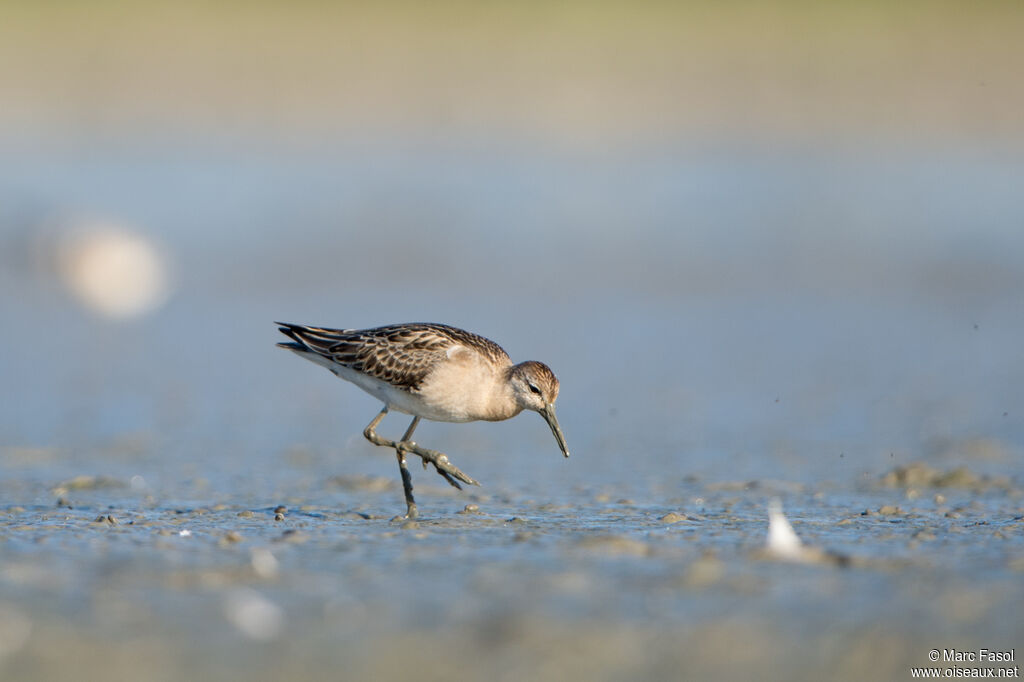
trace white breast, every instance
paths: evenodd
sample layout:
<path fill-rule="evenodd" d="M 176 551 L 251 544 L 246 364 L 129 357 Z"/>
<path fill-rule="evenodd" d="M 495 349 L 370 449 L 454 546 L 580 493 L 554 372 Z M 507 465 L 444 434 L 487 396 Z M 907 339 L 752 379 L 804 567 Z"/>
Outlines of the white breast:
<path fill-rule="evenodd" d="M 512 398 L 505 379 L 504 367 L 498 367 L 474 350 L 456 346 L 448 351 L 448 361 L 439 364 L 423 383 L 418 392 L 424 408 L 436 415 L 427 418 L 439 421 L 462 422 L 484 419 L 500 419 L 507 418 Z"/>

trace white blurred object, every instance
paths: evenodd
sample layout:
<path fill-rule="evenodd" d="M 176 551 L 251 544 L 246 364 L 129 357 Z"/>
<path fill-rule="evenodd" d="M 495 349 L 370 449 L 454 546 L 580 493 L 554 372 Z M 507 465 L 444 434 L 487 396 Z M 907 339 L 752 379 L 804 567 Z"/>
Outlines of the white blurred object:
<path fill-rule="evenodd" d="M 270 550 L 263 548 L 254 548 L 251 553 L 251 563 L 254 571 L 260 578 L 269 579 L 276 577 L 279 572 L 279 562 Z"/>
<path fill-rule="evenodd" d="M 269 640 L 279 635 L 284 626 L 284 612 L 279 606 L 250 589 L 238 589 L 233 591 L 227 596 L 224 607 L 226 617 L 237 629 L 250 638 L 261 640 Z"/>
<path fill-rule="evenodd" d="M 802 542 L 783 513 L 781 501 L 773 498 L 769 505 L 769 529 L 767 541 L 767 549 L 769 553 L 779 558 L 794 560 L 802 560 L 806 557 Z"/>
<path fill-rule="evenodd" d="M 831 565 L 842 567 L 853 565 L 864 565 L 863 561 L 851 556 L 832 551 L 827 551 L 817 547 L 804 545 L 783 513 L 781 502 L 774 498 L 769 505 L 769 527 L 766 547 L 758 553 L 759 557 L 790 562 Z"/>
<path fill-rule="evenodd" d="M 111 318 L 129 318 L 151 312 L 166 301 L 170 293 L 170 286 L 167 259 L 154 242 L 127 228 L 106 222 L 88 220 L 75 225 L 60 238 L 57 265 L 62 280 L 74 296 L 92 311 Z"/>

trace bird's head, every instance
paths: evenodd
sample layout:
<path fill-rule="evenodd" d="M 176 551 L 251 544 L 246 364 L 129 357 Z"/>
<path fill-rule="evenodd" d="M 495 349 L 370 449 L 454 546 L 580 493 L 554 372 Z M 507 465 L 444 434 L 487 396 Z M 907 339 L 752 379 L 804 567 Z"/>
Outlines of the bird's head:
<path fill-rule="evenodd" d="M 567 446 L 555 414 L 555 404 L 559 391 L 559 381 L 548 366 L 536 361 L 527 361 L 511 367 L 509 380 L 518 406 L 522 409 L 526 409 L 538 412 L 544 417 L 551 429 L 565 457 L 569 457 Z"/>

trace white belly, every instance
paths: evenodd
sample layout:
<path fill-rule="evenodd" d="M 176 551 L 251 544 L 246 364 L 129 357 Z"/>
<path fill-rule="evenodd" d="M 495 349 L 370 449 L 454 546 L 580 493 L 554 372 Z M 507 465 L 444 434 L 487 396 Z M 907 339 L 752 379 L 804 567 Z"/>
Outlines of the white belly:
<path fill-rule="evenodd" d="M 512 398 L 505 394 L 504 385 L 494 367 L 480 360 L 476 354 L 455 354 L 446 362 L 440 363 L 417 391 L 411 392 L 333 362 L 322 356 L 311 353 L 298 353 L 304 357 L 328 368 L 337 376 L 358 386 L 381 401 L 391 409 L 432 421 L 449 422 L 465 422 L 479 420 L 501 420 L 515 415 L 520 411 L 507 402 Z"/>
<path fill-rule="evenodd" d="M 386 382 L 345 367 L 334 365 L 329 368 L 338 376 L 358 386 L 384 403 L 392 410 L 420 417 L 427 420 L 445 422 L 462 422 L 480 419 L 443 401 L 439 402 L 428 399 L 429 395 L 418 392 L 414 393 L 394 386 Z"/>

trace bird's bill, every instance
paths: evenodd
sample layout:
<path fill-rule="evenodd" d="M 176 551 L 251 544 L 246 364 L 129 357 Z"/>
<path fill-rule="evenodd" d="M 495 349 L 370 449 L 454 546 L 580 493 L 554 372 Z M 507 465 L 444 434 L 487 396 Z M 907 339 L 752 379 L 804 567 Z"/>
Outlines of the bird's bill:
<path fill-rule="evenodd" d="M 562 452 L 567 459 L 570 456 L 564 435 L 556 418 L 554 403 L 550 403 L 545 406 L 544 410 L 540 412 L 550 427 Z"/>

